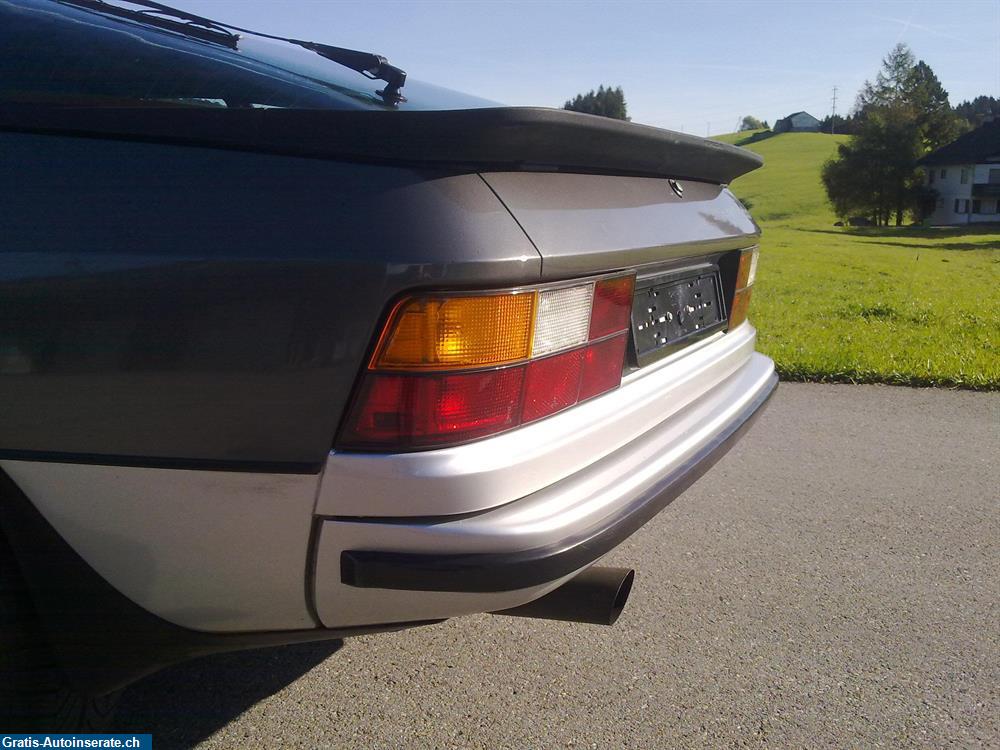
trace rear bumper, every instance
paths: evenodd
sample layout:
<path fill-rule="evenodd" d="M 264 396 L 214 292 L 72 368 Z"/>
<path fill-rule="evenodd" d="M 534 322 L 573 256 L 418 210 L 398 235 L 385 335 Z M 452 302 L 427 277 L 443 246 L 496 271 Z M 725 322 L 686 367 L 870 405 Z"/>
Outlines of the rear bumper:
<path fill-rule="evenodd" d="M 494 443 L 492 456 L 481 455 L 481 446 L 462 446 L 445 461 L 438 451 L 377 459 L 363 471 L 382 465 L 395 486 L 395 505 L 412 511 L 430 505 L 451 510 L 413 515 L 384 513 L 381 489 L 367 493 L 369 513 L 323 514 L 342 496 L 353 509 L 358 502 L 354 482 L 330 470 L 352 457 L 368 463 L 368 456 L 331 456 L 321 490 L 314 577 L 316 613 L 327 628 L 366 622 L 447 617 L 514 607 L 543 595 L 602 557 L 646 523 L 720 459 L 753 422 L 776 388 L 777 379 L 771 359 L 753 351 L 753 327 L 745 326 L 623 384 L 620 390 L 537 425 L 555 440 L 537 444 L 530 429 L 516 431 L 517 444 L 504 451 L 514 433 L 483 443 Z M 468 490 L 460 498 L 450 494 L 456 484 Z M 454 472 L 454 483 L 442 482 L 448 469 Z M 443 497 L 427 491 L 435 486 L 444 489 Z M 531 489 L 510 495 L 524 483 Z"/>
<path fill-rule="evenodd" d="M 341 553 L 341 581 L 355 587 L 407 590 L 467 592 L 499 592 L 536 587 L 567 576 L 593 563 L 616 547 L 676 498 L 723 456 L 753 423 L 777 388 L 778 376 L 772 372 L 752 394 L 751 398 L 715 436 L 692 455 L 592 526 L 556 539 L 543 546 L 523 550 L 485 553 L 405 553 L 374 550 L 347 550 Z M 501 538 L 523 513 L 522 508 L 505 508 L 498 511 L 484 513 L 480 521 L 493 527 Z M 452 521 L 428 518 L 426 533 L 439 535 L 441 526 L 471 524 L 467 521 Z"/>
<path fill-rule="evenodd" d="M 744 393 L 720 387 L 750 365 L 755 377 L 774 370 L 769 360 L 755 354 L 756 331 L 748 324 L 730 332 L 713 336 L 626 377 L 618 389 L 553 416 L 491 438 L 445 449 L 399 454 L 330 453 L 316 504 L 316 515 L 334 518 L 424 518 L 474 514 L 523 500 L 578 474 L 611 455 L 623 456 L 655 432 L 670 432 L 663 444 L 673 458 L 696 451 L 713 437 L 699 427 L 695 432 L 680 415 L 699 404 L 720 430 L 742 405 Z M 754 383 L 742 382 L 742 387 L 752 391 Z"/>

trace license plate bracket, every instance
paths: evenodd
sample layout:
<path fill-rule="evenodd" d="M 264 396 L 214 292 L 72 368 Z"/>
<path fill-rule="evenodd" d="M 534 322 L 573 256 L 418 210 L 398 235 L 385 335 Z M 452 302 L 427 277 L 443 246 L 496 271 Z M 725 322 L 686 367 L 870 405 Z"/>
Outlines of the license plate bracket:
<path fill-rule="evenodd" d="M 633 353 L 636 366 L 642 367 L 724 327 L 727 320 L 725 307 L 722 302 L 720 273 L 715 265 L 707 265 L 639 280 L 634 295 L 631 320 L 632 325 Z"/>

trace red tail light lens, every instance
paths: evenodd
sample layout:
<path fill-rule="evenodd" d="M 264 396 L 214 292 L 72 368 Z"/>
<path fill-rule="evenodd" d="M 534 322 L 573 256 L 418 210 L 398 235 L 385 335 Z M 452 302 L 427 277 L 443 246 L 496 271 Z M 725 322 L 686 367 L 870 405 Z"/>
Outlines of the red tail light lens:
<path fill-rule="evenodd" d="M 623 333 L 591 345 L 584 351 L 584 363 L 578 399 L 582 401 L 617 387 L 620 383 L 627 339 L 627 334 Z"/>
<path fill-rule="evenodd" d="M 446 442 L 459 442 L 505 430 L 517 425 L 521 418 L 518 408 L 525 373 L 522 367 L 482 372 L 426 376 L 373 373 L 367 376 L 343 441 L 367 447 L 388 446 L 410 448 Z"/>
<path fill-rule="evenodd" d="M 391 341 L 393 358 L 373 356 L 338 440 L 338 448 L 389 451 L 424 449 L 451 445 L 491 435 L 545 417 L 618 387 L 622 378 L 635 276 L 627 275 L 531 290 L 417 297 L 401 301 L 393 310 L 453 309 L 459 311 L 442 326 L 439 313 L 429 324 L 414 325 L 408 317 L 393 313 L 379 337 L 379 354 Z M 507 334 L 510 316 L 487 320 L 490 309 L 504 310 L 504 295 L 516 295 L 527 301 L 522 307 L 534 317 L 517 319 L 519 342 L 529 333 L 530 350 L 509 365 L 509 349 L 492 345 Z M 467 340 L 476 345 L 478 367 L 450 354 L 468 350 Z M 488 360 L 491 352 L 502 351 L 507 359 Z M 467 310 L 487 312 L 477 316 L 457 314 Z M 431 362 L 425 352 L 436 353 Z"/>
<path fill-rule="evenodd" d="M 597 282 L 595 289 L 589 339 L 594 340 L 627 329 L 629 325 L 633 296 L 634 276 L 626 276 Z"/>
<path fill-rule="evenodd" d="M 584 350 L 579 349 L 532 362 L 527 367 L 527 373 L 523 398 L 522 417 L 523 422 L 529 422 L 552 414 L 575 404 L 578 399 L 584 354 Z M 619 362 L 619 373 L 622 366 Z"/>

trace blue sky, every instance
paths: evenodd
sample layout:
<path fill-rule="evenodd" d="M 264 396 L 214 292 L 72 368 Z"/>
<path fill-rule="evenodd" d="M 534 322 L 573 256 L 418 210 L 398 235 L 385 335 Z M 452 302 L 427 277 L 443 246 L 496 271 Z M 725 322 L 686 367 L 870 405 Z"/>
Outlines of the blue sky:
<path fill-rule="evenodd" d="M 771 122 L 793 111 L 806 110 L 820 117 L 830 112 L 833 86 L 838 86 L 838 113 L 850 108 L 861 83 L 876 74 L 882 57 L 896 42 L 905 42 L 936 71 L 954 103 L 982 94 L 1000 97 L 1000 0 L 939 0 L 935 2 L 772 1 L 624 2 L 454 0 L 450 2 L 321 0 L 172 0 L 176 6 L 239 26 L 380 53 L 412 77 L 513 105 L 561 106 L 566 99 L 602 84 L 622 85 L 632 120 L 702 135 L 733 131 L 741 115 L 751 114 Z"/>

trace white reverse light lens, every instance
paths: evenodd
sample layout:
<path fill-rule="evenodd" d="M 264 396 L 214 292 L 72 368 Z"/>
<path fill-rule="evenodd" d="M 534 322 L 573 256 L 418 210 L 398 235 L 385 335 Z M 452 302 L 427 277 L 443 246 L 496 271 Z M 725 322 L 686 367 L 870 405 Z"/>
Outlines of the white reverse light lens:
<path fill-rule="evenodd" d="M 532 358 L 538 356 L 579 345 L 588 341 L 591 308 L 594 291 L 594 283 L 555 290 L 543 291 L 539 294 L 532 351 Z"/>
<path fill-rule="evenodd" d="M 759 249 L 755 247 L 752 251 L 748 276 L 746 284 L 747 287 L 751 286 L 754 282 L 756 274 L 759 253 Z"/>

